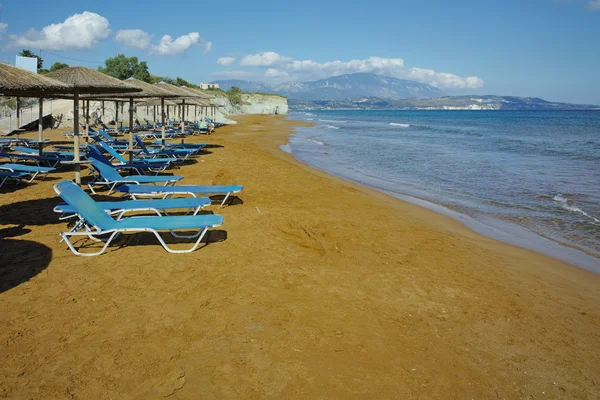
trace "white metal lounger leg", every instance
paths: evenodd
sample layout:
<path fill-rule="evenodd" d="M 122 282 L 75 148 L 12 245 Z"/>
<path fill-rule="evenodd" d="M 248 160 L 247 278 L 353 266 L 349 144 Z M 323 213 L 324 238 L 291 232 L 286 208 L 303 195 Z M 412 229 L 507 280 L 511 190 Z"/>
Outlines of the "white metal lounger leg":
<path fill-rule="evenodd" d="M 220 205 L 220 207 L 224 207 L 223 206 L 229 197 L 231 193 L 232 192 L 228 192 L 223 200 Z"/>
<path fill-rule="evenodd" d="M 209 228 L 204 228 L 199 234 L 199 236 L 192 248 L 185 250 L 174 250 L 168 247 L 158 232 L 154 230 L 152 231 L 155 235 L 165 250 L 171 253 L 189 253 L 194 251 L 199 245 L 201 241 L 206 233 L 208 229 Z M 182 236 L 180 237 L 184 237 L 186 236 Z M 173 232 L 170 233 L 173 234 Z"/>
<path fill-rule="evenodd" d="M 91 253 L 82 253 L 77 250 L 73 245 L 69 239 L 70 236 L 88 236 L 91 234 L 88 232 L 73 232 L 59 233 L 63 239 L 67 244 L 70 250 L 75 254 L 81 256 L 96 256 L 102 254 L 106 249 L 111 242 L 120 232 L 118 231 L 113 231 L 111 235 L 104 245 L 100 251 Z"/>

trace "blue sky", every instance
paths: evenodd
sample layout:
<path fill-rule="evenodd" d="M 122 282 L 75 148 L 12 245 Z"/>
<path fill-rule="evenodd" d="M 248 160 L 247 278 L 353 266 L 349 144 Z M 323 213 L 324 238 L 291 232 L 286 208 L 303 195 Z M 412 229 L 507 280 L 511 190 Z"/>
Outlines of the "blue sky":
<path fill-rule="evenodd" d="M 450 94 L 492 94 L 542 97 L 549 100 L 600 104 L 600 0 L 484 0 L 426 1 L 374 0 L 357 4 L 348 1 L 306 0 L 301 2 L 255 1 L 202 2 L 187 0 L 172 2 L 149 0 L 145 2 L 52 0 L 1 1 L 2 11 L 0 26 L 0 61 L 14 63 L 14 56 L 21 48 L 41 49 L 46 68 L 56 61 L 94 67 L 100 62 L 119 53 L 136 56 L 148 62 L 151 72 L 158 75 L 179 76 L 196 83 L 218 79 L 235 78 L 274 82 L 317 79 L 342 73 L 375 72 L 432 84 Z"/>

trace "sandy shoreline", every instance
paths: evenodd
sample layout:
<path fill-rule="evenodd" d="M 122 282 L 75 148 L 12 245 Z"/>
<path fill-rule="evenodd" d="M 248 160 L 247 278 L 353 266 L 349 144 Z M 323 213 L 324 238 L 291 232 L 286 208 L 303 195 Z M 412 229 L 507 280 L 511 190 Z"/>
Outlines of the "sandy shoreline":
<path fill-rule="evenodd" d="M 448 217 L 342 180 L 306 166 L 280 150 L 296 123 L 280 117 L 248 116 L 210 136 L 193 140 L 214 145 L 197 163 L 173 172 L 185 176 L 185 183 L 243 184 L 242 204 L 212 210 L 226 218 L 222 229 L 209 235 L 210 244 L 189 255 L 169 255 L 150 237 L 140 236 L 98 258 L 76 257 L 58 240 L 58 232 L 65 227 L 50 210 L 57 201 L 51 187 L 61 175 L 71 179 L 70 171 L 11 193 L 0 194 L 0 232 L 9 237 L 0 241 L 0 314 L 1 332 L 0 394 L 12 398 L 47 397 L 154 398 L 166 396 L 181 398 L 596 398 L 600 396 L 600 277 L 549 257 L 483 237 Z"/>

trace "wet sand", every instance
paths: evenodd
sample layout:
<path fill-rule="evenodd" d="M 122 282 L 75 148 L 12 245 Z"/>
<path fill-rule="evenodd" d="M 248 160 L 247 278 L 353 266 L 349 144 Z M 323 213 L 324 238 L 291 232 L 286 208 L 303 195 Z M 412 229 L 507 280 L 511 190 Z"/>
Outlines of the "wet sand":
<path fill-rule="evenodd" d="M 218 129 L 214 135 L 193 138 L 212 145 L 197 163 L 172 171 L 186 177 L 182 184 L 241 184 L 246 187 L 234 205 L 209 209 L 225 217 L 225 225 L 207 236 L 208 244 L 191 254 L 167 254 L 151 235 L 126 236 L 101 257 L 75 257 L 59 239 L 58 233 L 67 227 L 51 210 L 59 201 L 51 185 L 74 173 L 65 171 L 15 191 L 0 189 L 0 387 L 0 398 L 101 398 L 142 399 L 168 397 L 186 399 L 271 398 L 372 399 L 423 398 L 599 398 L 600 389 L 600 277 L 551 258 L 478 235 L 452 219 L 309 168 L 279 149 L 297 123 L 273 116 L 239 117 L 240 124 Z"/>

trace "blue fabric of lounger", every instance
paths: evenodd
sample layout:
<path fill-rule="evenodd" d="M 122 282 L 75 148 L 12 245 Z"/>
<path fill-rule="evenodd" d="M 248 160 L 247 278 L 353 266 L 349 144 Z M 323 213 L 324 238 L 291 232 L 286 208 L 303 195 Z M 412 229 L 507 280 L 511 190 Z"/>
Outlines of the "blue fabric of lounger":
<path fill-rule="evenodd" d="M 202 197 L 198 197 L 196 198 L 179 198 L 159 200 L 135 200 L 113 201 L 97 202 L 95 203 L 105 211 L 116 210 L 141 210 L 156 209 L 160 210 L 169 209 L 174 209 L 195 208 L 211 205 L 210 199 Z M 77 212 L 76 208 L 67 203 L 59 203 L 54 209 L 55 212 L 64 214 Z"/>

